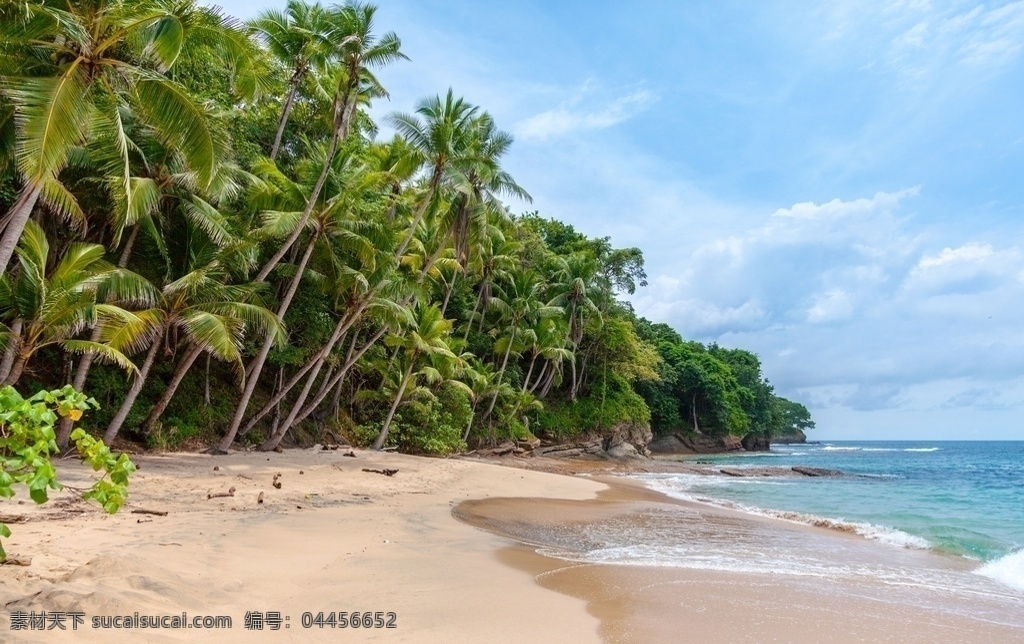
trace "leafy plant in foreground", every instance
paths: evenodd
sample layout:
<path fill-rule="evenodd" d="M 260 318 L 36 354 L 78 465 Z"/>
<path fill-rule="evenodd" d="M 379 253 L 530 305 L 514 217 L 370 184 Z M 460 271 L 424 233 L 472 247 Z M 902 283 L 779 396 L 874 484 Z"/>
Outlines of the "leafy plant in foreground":
<path fill-rule="evenodd" d="M 98 408 L 98 403 L 68 385 L 60 389 L 40 392 L 26 399 L 10 386 L 0 389 L 0 498 L 13 498 L 15 485 L 22 484 L 28 488 L 31 499 L 40 505 L 49 501 L 48 490 L 59 490 L 64 487 L 58 482 L 56 470 L 50 458 L 58 452 L 56 440 L 55 426 L 61 416 L 78 421 L 86 410 Z M 126 501 L 129 476 L 136 468 L 126 454 L 114 455 L 103 442 L 90 436 L 82 428 L 76 428 L 70 435 L 81 458 L 96 471 L 103 471 L 104 475 L 87 490 L 81 491 L 82 498 L 95 501 L 108 513 L 115 514 Z M 0 538 L 10 537 L 11 533 L 6 524 L 0 523 Z M 0 543 L 0 563 L 6 559 L 6 553 Z"/>

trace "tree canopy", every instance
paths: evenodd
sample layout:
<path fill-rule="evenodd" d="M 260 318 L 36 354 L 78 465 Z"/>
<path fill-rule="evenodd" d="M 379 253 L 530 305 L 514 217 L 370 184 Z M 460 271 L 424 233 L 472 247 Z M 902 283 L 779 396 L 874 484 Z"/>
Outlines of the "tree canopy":
<path fill-rule="evenodd" d="M 91 0 L 74 4 L 27 0 L 0 6 L 0 381 L 25 389 L 75 388 L 93 392 L 102 409 L 91 414 L 108 443 L 122 437 L 163 448 L 197 440 L 225 451 L 240 443 L 275 450 L 282 442 L 347 439 L 374 446 L 443 454 L 509 438 L 566 437 L 628 425 L 712 435 L 783 434 L 814 427 L 806 407 L 776 396 L 753 352 L 688 341 L 672 328 L 637 317 L 624 298 L 647 285 L 643 254 L 539 213 L 512 214 L 506 201 L 530 202 L 530 195 L 503 166 L 514 139 L 487 111 L 448 88 L 386 118 L 397 134 L 381 139 L 368 107 L 387 94 L 376 73 L 407 58 L 399 36 L 377 26 L 375 6 L 355 1 L 337 5 L 291 0 L 243 24 L 194 0 Z M 62 422 L 56 441 L 67 444 L 71 424 Z"/>

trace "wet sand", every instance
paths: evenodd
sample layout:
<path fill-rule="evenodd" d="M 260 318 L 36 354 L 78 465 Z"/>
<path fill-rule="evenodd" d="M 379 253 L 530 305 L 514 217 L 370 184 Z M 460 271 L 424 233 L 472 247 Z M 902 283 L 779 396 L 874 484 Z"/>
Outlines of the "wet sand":
<path fill-rule="evenodd" d="M 976 564 L 927 551 L 898 549 L 851 534 L 744 514 L 736 511 L 679 501 L 638 486 L 635 482 L 602 478 L 610 487 L 593 500 L 573 501 L 516 498 L 475 500 L 462 503 L 453 511 L 458 519 L 527 544 L 499 551 L 501 561 L 534 577 L 541 586 L 587 602 L 588 611 L 602 622 L 599 631 L 604 642 L 671 641 L 732 642 L 878 642 L 1024 642 L 1024 603 L 1012 595 L 955 593 L 856 574 L 837 577 L 665 567 L 587 563 L 573 554 L 593 545 L 595 526 L 637 527 L 639 535 L 669 524 L 678 530 L 668 538 L 696 539 L 708 546 L 715 540 L 749 539 L 755 547 L 803 549 L 860 567 L 888 565 L 935 571 L 935 575 L 965 575 Z M 650 520 L 660 513 L 671 513 L 675 523 Z M 537 551 L 561 553 L 561 558 L 539 555 Z"/>

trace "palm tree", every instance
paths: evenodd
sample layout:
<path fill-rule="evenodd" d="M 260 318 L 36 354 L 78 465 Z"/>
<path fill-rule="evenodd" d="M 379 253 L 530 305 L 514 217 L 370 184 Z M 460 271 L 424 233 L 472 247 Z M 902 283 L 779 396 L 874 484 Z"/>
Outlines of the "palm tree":
<path fill-rule="evenodd" d="M 469 127 L 470 137 L 466 152 L 454 162 L 453 186 L 458 195 L 454 216 L 449 225 L 456 252 L 456 260 L 466 267 L 470 260 L 470 243 L 474 221 L 480 229 L 488 227 L 488 213 L 506 216 L 501 197 L 510 196 L 532 203 L 532 197 L 501 168 L 500 161 L 511 145 L 513 138 L 506 132 L 497 129 L 492 117 L 486 111 L 473 119 Z"/>
<path fill-rule="evenodd" d="M 194 177 L 181 154 L 153 137 L 144 129 L 135 128 L 140 131 L 129 130 L 129 139 L 133 150 L 132 159 L 140 166 L 141 174 L 130 178 L 132 189 L 130 202 L 116 188 L 117 176 L 106 180 L 115 184 L 110 192 L 114 196 L 111 212 L 113 235 L 110 247 L 116 249 L 126 228 L 132 229 L 121 250 L 117 265 L 122 268 L 128 263 L 140 230 L 146 230 L 167 263 L 168 275 L 174 270 L 168 251 L 168 242 L 184 239 L 186 247 L 176 254 L 185 262 L 194 262 L 197 248 L 202 244 L 196 237 L 204 237 L 217 247 L 225 247 L 237 243 L 230 223 L 217 207 L 217 203 L 234 198 L 240 189 L 240 171 L 231 163 L 219 163 L 213 180 L 205 191 L 195 184 Z M 83 390 L 95 355 L 92 351 L 81 355 L 71 384 L 78 392 Z M 62 418 L 57 433 L 59 439 L 69 435 L 72 423 L 69 418 Z M 224 141 L 215 137 L 218 158 L 227 158 L 229 154 Z M 101 330 L 97 327 L 91 340 L 96 341 Z M 100 148 L 100 158 L 109 153 L 108 149 Z"/>
<path fill-rule="evenodd" d="M 257 171 L 261 178 L 255 187 L 257 202 L 278 205 L 283 209 L 265 211 L 263 231 L 269 237 L 293 236 L 298 226 L 304 225 L 311 230 L 304 252 L 277 310 L 278 319 L 283 320 L 315 251 L 319 248 L 328 265 L 334 264 L 331 258 L 336 245 L 345 248 L 367 265 L 377 262 L 377 249 L 390 235 L 380 235 L 379 226 L 361 223 L 355 219 L 360 197 L 366 192 L 377 188 L 382 177 L 377 173 L 370 173 L 351 150 L 334 157 L 324 184 L 328 187 L 321 191 L 313 208 L 305 207 L 310 217 L 296 210 L 287 210 L 309 201 L 307 186 L 289 179 L 269 160 L 258 164 Z M 304 399 L 329 354 L 363 312 L 369 302 L 362 302 L 339 319 L 334 332 L 326 345 L 321 348 L 281 393 L 285 393 L 307 372 L 312 371 L 300 399 Z M 272 338 L 267 338 L 249 369 L 249 377 L 231 424 L 217 449 L 227 452 L 236 437 L 253 391 L 272 346 Z M 299 165 L 299 173 L 308 179 L 317 163 L 308 161 Z M 369 232 L 376 228 L 377 235 L 368 237 L 358 231 Z"/>
<path fill-rule="evenodd" d="M 463 341 L 467 341 L 469 333 L 479 310 L 479 323 L 478 330 L 482 331 L 486 311 L 489 309 L 495 282 L 506 278 L 508 274 L 518 263 L 518 254 L 522 246 L 516 242 L 507 241 L 504 234 L 496 227 L 490 226 L 480 242 L 475 259 L 470 263 L 470 268 L 479 278 L 477 285 L 477 298 L 467 323 Z"/>
<path fill-rule="evenodd" d="M 462 437 L 463 442 L 467 442 L 474 423 L 477 408 L 480 402 L 492 396 L 500 395 L 500 387 L 497 383 L 497 372 L 492 365 L 472 358 L 468 365 L 463 371 L 462 379 L 466 383 L 471 407 L 470 418 Z"/>
<path fill-rule="evenodd" d="M 13 385 L 18 381 L 32 356 L 43 347 L 56 345 L 75 353 L 93 351 L 99 359 L 115 363 L 131 372 L 136 369 L 124 352 L 131 352 L 146 341 L 148 324 L 145 319 L 115 304 L 97 302 L 97 297 L 128 305 L 147 305 L 154 301 L 155 291 L 145 279 L 131 272 L 114 267 L 103 260 L 105 250 L 101 245 L 76 243 L 70 245 L 61 258 L 48 270 L 50 247 L 42 228 L 32 220 L 26 223 L 17 251 L 21 267 L 14 278 L 9 274 L 0 278 L 0 317 L 22 321 L 17 333 L 6 325 L 0 331 L 15 348 L 13 362 L 1 385 Z M 99 324 L 108 328 L 99 341 L 74 339 L 83 331 Z"/>
<path fill-rule="evenodd" d="M 364 95 L 381 95 L 385 92 L 369 69 L 405 58 L 400 50 L 401 42 L 395 34 L 389 32 L 378 38 L 373 33 L 373 19 L 377 7 L 352 2 L 341 7 L 331 14 L 337 28 L 332 37 L 332 44 L 337 48 L 342 68 L 332 106 L 332 134 L 324 156 L 320 174 L 306 200 L 306 206 L 289 236 L 256 277 L 257 282 L 264 280 L 301 234 L 314 210 L 320 202 L 320 194 L 329 177 L 340 142 L 348 137 L 357 104 Z M 250 375 L 220 449 L 226 451 L 236 435 L 244 418 L 250 400 L 270 350 L 269 339 L 263 346 L 249 368 Z M 315 238 L 308 246 L 278 310 L 278 318 L 282 319 L 290 304 L 314 247 Z"/>
<path fill-rule="evenodd" d="M 214 176 L 217 161 L 214 138 L 208 127 L 206 112 L 194 103 L 183 88 L 163 75 L 176 61 L 186 34 L 200 16 L 210 15 L 192 0 L 99 0 L 87 3 L 68 3 L 66 11 L 39 0 L 25 3 L 27 20 L 5 21 L 0 29 L 0 41 L 21 52 L 21 64 L 4 79 L 3 92 L 11 103 L 16 127 L 14 147 L 23 186 L 15 203 L 0 223 L 0 276 L 4 273 L 28 218 L 39 200 L 67 218 L 80 212 L 75 199 L 58 177 L 78 147 L 90 139 L 101 139 L 120 152 L 120 171 L 109 173 L 123 177 L 119 188 L 131 202 L 129 152 L 121 111 L 125 105 L 158 136 L 183 154 L 199 185 L 207 185 Z"/>
<path fill-rule="evenodd" d="M 371 310 L 389 310 L 393 317 L 409 316 L 407 311 L 392 300 L 378 296 L 381 289 L 396 284 L 390 277 L 392 261 L 388 248 L 389 228 L 355 219 L 357 208 L 357 197 L 375 179 L 357 171 L 348 177 L 349 183 L 323 212 L 323 217 L 316 222 L 317 229 L 321 231 L 323 252 L 321 274 L 326 277 L 327 295 L 334 302 L 339 313 L 334 331 L 327 343 L 314 355 L 312 368 L 288 415 L 261 447 L 262 450 L 274 449 L 296 421 L 327 357 L 365 313 Z M 346 361 L 345 370 L 352 365 L 353 361 Z"/>
<path fill-rule="evenodd" d="M 310 4 L 302 0 L 289 0 L 284 10 L 266 9 L 248 23 L 272 56 L 291 72 L 284 104 L 279 118 L 275 137 L 270 154 L 271 160 L 276 159 L 280 150 L 283 134 L 300 87 L 310 73 L 322 73 L 335 51 L 330 44 L 335 26 L 328 11 L 318 3 Z"/>
<path fill-rule="evenodd" d="M 544 305 L 540 298 L 543 285 L 536 274 L 528 270 L 514 270 L 509 275 L 507 282 L 498 285 L 498 295 L 491 299 L 491 307 L 498 312 L 507 325 L 504 336 L 495 344 L 495 351 L 500 352 L 504 347 L 504 352 L 498 376 L 498 386 L 500 387 L 514 346 L 523 346 L 518 335 L 525 321 L 537 318 L 546 318 L 562 314 L 562 308 Z M 485 416 L 490 416 L 495 406 L 498 396 L 494 395 Z"/>
<path fill-rule="evenodd" d="M 230 276 L 216 259 L 168 284 L 163 288 L 157 305 L 150 313 L 155 333 L 142 365 L 118 411 L 108 426 L 103 440 L 109 444 L 116 437 L 143 387 L 160 348 L 170 353 L 172 346 L 179 342 L 189 348 L 159 400 L 146 424 L 152 425 L 169 403 L 185 374 L 198 355 L 205 351 L 223 361 L 239 361 L 242 341 L 246 333 L 253 332 L 257 335 L 268 335 L 279 343 L 284 341 L 283 328 L 273 314 L 262 306 L 251 303 L 256 290 L 250 285 L 230 285 Z"/>
<path fill-rule="evenodd" d="M 340 66 L 331 107 L 332 130 L 320 174 L 309 195 L 306 207 L 294 231 L 267 262 L 255 278 L 262 282 L 296 241 L 310 216 L 331 170 L 331 165 L 341 142 L 345 141 L 349 134 L 357 105 L 365 97 L 385 96 L 386 92 L 371 72 L 371 68 L 383 66 L 407 57 L 400 51 L 401 41 L 394 33 L 389 32 L 379 37 L 373 33 L 373 21 L 377 6 L 350 1 L 328 13 L 332 26 L 328 41 L 330 49 L 328 55 L 338 60 Z M 239 408 L 243 415 L 249 398 L 244 396 Z"/>
<path fill-rule="evenodd" d="M 459 358 L 452 352 L 446 340 L 451 330 L 451 321 L 444 319 L 436 305 L 419 305 L 416 310 L 414 322 L 403 336 L 395 335 L 389 336 L 386 341 L 390 346 L 399 347 L 403 374 L 393 401 L 380 432 L 373 445 L 374 450 L 380 450 L 385 444 L 394 415 L 402 401 L 407 387 L 414 378 L 414 371 L 418 366 L 420 357 L 442 356 L 455 362 Z"/>
<path fill-rule="evenodd" d="M 574 347 L 578 347 L 582 339 L 587 313 L 600 317 L 600 311 L 587 292 L 596 290 L 593 284 L 600 268 L 599 263 L 588 253 L 574 253 L 567 256 L 557 256 L 553 258 L 554 266 L 550 274 L 553 281 L 550 288 L 552 297 L 549 304 L 564 307 L 568 321 L 568 336 Z"/>
<path fill-rule="evenodd" d="M 443 101 L 438 95 L 421 101 L 412 115 L 400 113 L 392 114 L 389 120 L 397 131 L 420 156 L 428 167 L 427 186 L 404 238 L 396 252 L 396 257 L 402 257 L 428 210 L 436 207 L 440 188 L 450 168 L 464 158 L 471 143 L 472 123 L 478 109 L 461 98 L 456 98 L 450 88 Z"/>

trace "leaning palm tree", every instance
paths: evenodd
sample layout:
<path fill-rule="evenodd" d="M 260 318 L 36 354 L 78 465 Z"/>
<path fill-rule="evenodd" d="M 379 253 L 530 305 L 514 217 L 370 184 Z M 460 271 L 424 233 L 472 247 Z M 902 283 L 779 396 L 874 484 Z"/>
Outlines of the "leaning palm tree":
<path fill-rule="evenodd" d="M 375 6 L 352 2 L 337 9 L 332 18 L 337 28 L 332 37 L 332 44 L 337 49 L 341 67 L 338 84 L 331 107 L 332 125 L 331 137 L 323 156 L 321 171 L 306 199 L 305 207 L 287 238 L 256 276 L 257 283 L 264 280 L 302 234 L 313 212 L 321 202 L 321 193 L 331 173 L 340 142 L 348 137 L 357 105 L 363 97 L 370 95 L 385 95 L 384 91 L 372 73 L 371 68 L 384 65 L 407 57 L 400 51 L 401 43 L 395 34 L 387 33 L 379 37 L 373 33 L 373 20 L 376 10 Z M 259 377 L 270 351 L 270 344 L 267 340 L 249 367 L 249 378 L 222 443 L 230 446 L 240 428 Z M 278 309 L 278 317 L 282 320 L 301 278 L 301 269 L 292 280 L 288 290 Z M 310 243 L 303 255 L 303 262 L 307 262 L 314 247 Z"/>
<path fill-rule="evenodd" d="M 421 221 L 431 208 L 437 208 L 440 189 L 452 166 L 466 157 L 472 143 L 472 123 L 478 109 L 461 98 L 456 98 L 450 88 L 443 100 L 439 95 L 420 101 L 415 114 L 395 113 L 389 119 L 396 130 L 421 157 L 428 168 L 426 188 L 403 240 L 396 252 L 396 256 L 401 257 L 412 241 Z"/>
<path fill-rule="evenodd" d="M 403 374 L 391 406 L 379 434 L 373 444 L 373 449 L 380 450 L 386 442 L 391 424 L 407 388 L 417 374 L 416 369 L 423 367 L 419 360 L 421 356 L 440 356 L 456 362 L 459 358 L 451 350 L 446 340 L 451 330 L 451 321 L 444 319 L 436 305 L 420 305 L 416 310 L 414 323 L 409 327 L 404 335 L 392 335 L 385 341 L 391 346 L 399 348 L 399 356 Z"/>
<path fill-rule="evenodd" d="M 175 63 L 188 30 L 200 22 L 207 29 L 209 11 L 192 0 L 102 0 L 67 4 L 67 9 L 56 9 L 55 4 L 37 0 L 24 3 L 26 10 L 23 20 L 3 21 L 0 34 L 8 58 L 12 49 L 21 52 L 17 63 L 9 63 L 0 88 L 12 107 L 15 125 L 14 149 L 23 186 L 11 210 L 0 221 L 0 276 L 4 273 L 30 214 L 40 200 L 63 216 L 75 216 L 81 212 L 72 193 L 60 181 L 60 175 L 83 142 L 100 139 L 119 152 L 121 169 L 110 173 L 123 177 L 118 189 L 131 201 L 130 161 L 122 108 L 126 106 L 159 137 L 182 153 L 200 186 L 212 181 L 217 163 L 214 139 L 207 124 L 207 112 L 194 103 L 182 86 L 170 80 L 164 73 Z M 230 29 L 218 21 L 219 28 Z"/>
<path fill-rule="evenodd" d="M 203 351 L 223 361 L 236 362 L 240 360 L 241 344 L 246 335 L 269 336 L 280 344 L 284 339 L 283 328 L 272 312 L 252 301 L 257 291 L 250 285 L 234 285 L 230 283 L 230 275 L 216 259 L 164 286 L 155 307 L 146 312 L 153 328 L 152 339 L 142 365 L 119 409 L 107 428 L 104 439 L 108 443 L 114 440 L 133 407 L 160 350 L 170 353 L 178 342 L 185 347 L 185 352 L 171 379 L 147 420 L 151 426 L 166 408 L 188 369 Z"/>
<path fill-rule="evenodd" d="M 525 323 L 536 318 L 546 318 L 561 315 L 563 310 L 558 307 L 545 305 L 541 299 L 542 283 L 536 274 L 528 270 L 515 270 L 510 272 L 507 281 L 498 285 L 498 295 L 491 299 L 491 308 L 497 311 L 505 324 L 504 332 L 495 344 L 495 353 L 503 352 L 498 378 L 498 387 L 503 381 L 510 357 L 515 347 L 525 351 L 529 343 L 523 342 L 524 338 L 519 337 L 524 329 Z M 485 416 L 490 416 L 494 409 L 498 396 L 494 395 Z"/>
<path fill-rule="evenodd" d="M 322 73 L 336 50 L 330 45 L 335 27 L 328 10 L 318 3 L 311 4 L 301 0 L 289 0 L 284 10 L 266 9 L 248 24 L 273 57 L 290 72 L 288 89 L 278 122 L 275 138 L 270 153 L 270 159 L 276 159 L 281 148 L 283 134 L 302 83 L 311 74 Z"/>
<path fill-rule="evenodd" d="M 0 324 L 0 336 L 4 336 L 4 343 L 14 346 L 14 357 L 8 373 L 3 375 L 2 385 L 13 385 L 18 381 L 34 354 L 44 347 L 55 345 L 74 353 L 93 351 L 98 359 L 114 363 L 130 371 L 136 369 L 124 352 L 132 352 L 148 338 L 146 315 L 138 316 L 117 304 L 147 306 L 154 301 L 155 289 L 143 278 L 129 271 L 112 266 L 103 259 L 105 250 L 101 245 L 73 243 L 48 270 L 51 251 L 46 235 L 38 224 L 30 220 L 26 225 L 17 251 L 20 263 L 19 270 L 0 278 L 0 318 L 21 321 L 17 331 Z M 83 331 L 102 324 L 108 328 L 98 341 L 76 339 Z"/>
<path fill-rule="evenodd" d="M 401 51 L 401 40 L 392 31 L 379 36 L 373 33 L 376 6 L 352 1 L 329 12 L 331 28 L 328 38 L 328 56 L 337 61 L 336 80 L 330 109 L 331 133 L 320 174 L 311 191 L 304 211 L 295 230 L 265 264 L 256 277 L 256 281 L 263 281 L 295 243 L 310 216 L 330 173 L 332 163 L 341 143 L 348 138 L 358 104 L 368 98 L 388 95 L 370 70 L 407 58 Z M 243 414 L 247 397 L 239 407 Z"/>

